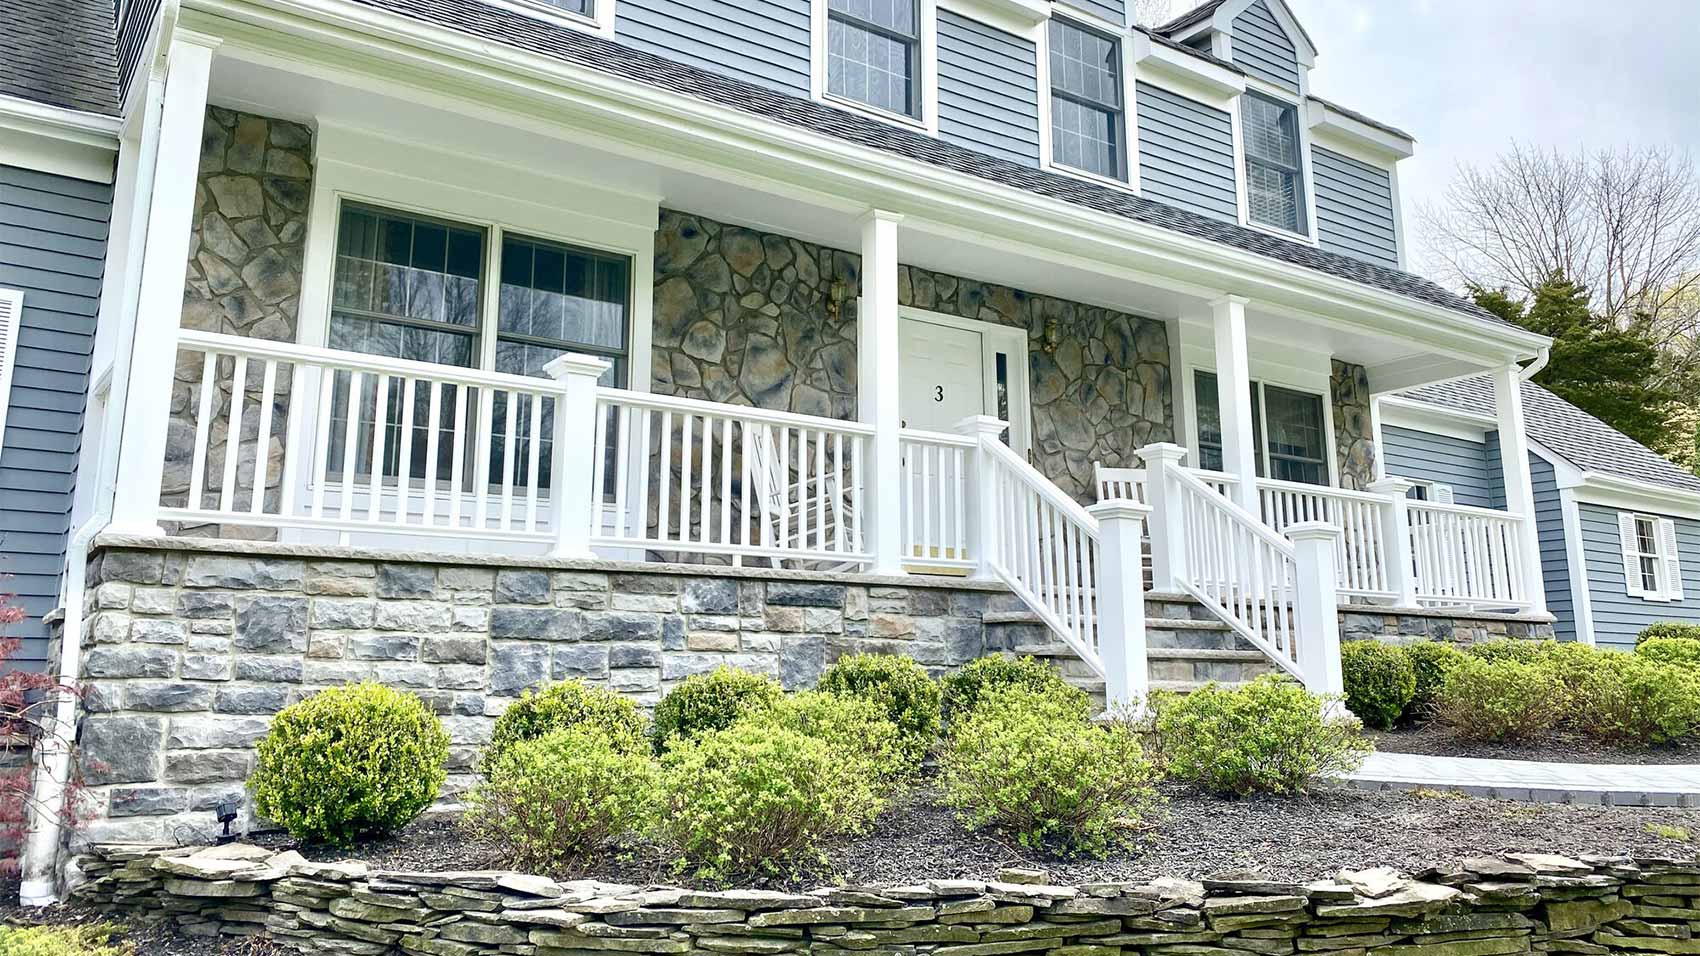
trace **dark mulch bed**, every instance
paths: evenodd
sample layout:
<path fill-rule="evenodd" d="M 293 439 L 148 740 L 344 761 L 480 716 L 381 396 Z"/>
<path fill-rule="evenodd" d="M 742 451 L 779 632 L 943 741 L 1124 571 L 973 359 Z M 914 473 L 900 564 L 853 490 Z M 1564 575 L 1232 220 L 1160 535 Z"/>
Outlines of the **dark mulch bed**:
<path fill-rule="evenodd" d="M 17 905 L 19 885 L 16 878 L 0 880 L 0 924 L 19 926 L 36 925 L 70 926 L 92 924 L 116 925 L 122 929 L 112 940 L 131 944 L 138 956 L 283 956 L 289 952 L 270 940 L 259 938 L 237 938 L 207 939 L 182 936 L 166 926 L 99 913 L 76 903 L 63 903 L 50 907 L 25 909 Z"/>
<path fill-rule="evenodd" d="M 1666 765 L 1679 764 L 1700 764 L 1700 741 L 1690 740 L 1660 745 L 1613 744 L 1563 730 L 1554 731 L 1532 740 L 1500 743 L 1461 740 L 1451 728 L 1435 722 L 1386 732 L 1371 732 L 1377 748 L 1387 752 L 1441 756 L 1513 759 L 1593 764 Z"/>
<path fill-rule="evenodd" d="M 1315 879 L 1346 869 L 1385 864 L 1410 872 L 1484 853 L 1511 852 L 1694 854 L 1696 844 L 1652 833 L 1653 825 L 1700 833 L 1700 810 L 1532 805 L 1445 795 L 1340 790 L 1305 798 L 1232 800 L 1209 796 L 1186 788 L 1165 786 L 1166 805 L 1129 847 L 1104 860 L 1064 860 L 1026 849 L 1000 833 L 967 833 L 927 786 L 887 812 L 870 834 L 830 847 L 825 865 L 763 885 L 801 889 L 828 883 L 906 883 L 941 877 L 989 878 L 1003 865 L 1034 865 L 1048 868 L 1056 881 L 1144 880 L 1162 876 L 1198 877 L 1226 869 L 1253 868 L 1278 878 Z M 302 852 L 316 859 L 359 858 L 379 868 L 431 870 L 502 868 L 506 865 L 497 847 L 471 840 L 451 822 L 416 823 L 396 836 L 341 852 L 305 847 Z M 619 882 L 691 884 L 658 848 L 640 845 L 598 863 L 587 876 Z"/>

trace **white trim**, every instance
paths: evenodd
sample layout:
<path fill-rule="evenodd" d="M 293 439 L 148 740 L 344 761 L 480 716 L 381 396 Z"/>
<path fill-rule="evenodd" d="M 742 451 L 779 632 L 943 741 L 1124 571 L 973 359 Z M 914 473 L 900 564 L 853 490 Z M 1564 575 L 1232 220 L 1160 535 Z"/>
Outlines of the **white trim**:
<path fill-rule="evenodd" d="M 1139 130 L 1136 99 L 1137 63 L 1131 39 L 1143 34 L 1129 34 L 1125 26 L 1118 26 L 1103 17 L 1070 6 L 1055 12 L 1051 20 L 1061 19 L 1111 39 L 1116 45 L 1120 72 L 1122 141 L 1120 145 L 1123 155 L 1125 179 L 1106 176 L 1060 163 L 1055 160 L 1051 115 L 1053 97 L 1050 70 L 1050 20 L 1042 25 L 1036 37 L 1036 71 L 1040 125 L 1040 164 L 1043 169 L 1113 188 L 1140 193 Z"/>
<path fill-rule="evenodd" d="M 1314 138 L 1324 141 L 1327 146 L 1380 167 L 1391 169 L 1398 160 L 1414 155 L 1414 140 L 1393 133 L 1346 114 L 1317 98 L 1307 97 L 1302 108 L 1305 123 L 1315 134 Z"/>
<path fill-rule="evenodd" d="M 1594 472 L 1581 472 L 1578 484 L 1568 485 L 1578 502 L 1620 510 L 1628 510 L 1659 514 L 1700 521 L 1700 500 L 1693 494 L 1658 488 L 1642 483 Z"/>
<path fill-rule="evenodd" d="M 113 183 L 122 121 L 115 117 L 55 107 L 16 97 L 0 95 L 0 164 L 105 184 Z"/>
<path fill-rule="evenodd" d="M 4 450 L 5 433 L 18 344 L 22 329 L 23 303 L 25 293 L 21 290 L 0 288 L 0 451 Z"/>
<path fill-rule="evenodd" d="M 907 306 L 899 306 L 899 320 L 918 321 L 979 334 L 982 342 L 982 370 L 984 415 L 996 417 L 995 355 L 1000 351 L 1009 355 L 1008 375 L 1011 439 L 1009 447 L 1025 459 L 1031 448 L 1032 419 L 1029 351 L 1033 347 L 1025 329 Z"/>
<path fill-rule="evenodd" d="M 1562 518 L 1568 580 L 1571 596 L 1572 616 L 1578 640 L 1589 645 L 1596 644 L 1592 611 L 1591 593 L 1588 580 L 1586 548 L 1582 533 L 1577 499 L 1572 489 L 1561 488 L 1559 492 Z"/>
<path fill-rule="evenodd" d="M 1046 0 L 935 0 L 938 9 L 946 9 L 1003 31 L 1025 37 L 1030 38 L 1035 27 L 1041 27 L 1051 15 L 1051 4 Z"/>
<path fill-rule="evenodd" d="M 485 0 L 489 3 L 533 18 L 559 24 L 577 30 L 611 38 L 615 37 L 616 9 L 616 0 L 591 0 L 592 13 L 588 17 L 558 8 L 542 0 Z"/>
<path fill-rule="evenodd" d="M 1479 443 L 1484 441 L 1487 433 L 1497 428 L 1497 422 L 1490 416 L 1460 412 L 1393 395 L 1378 395 L 1373 400 L 1380 409 L 1379 417 L 1382 425 L 1406 428 Z"/>
<path fill-rule="evenodd" d="M 884 121 L 914 128 L 933 136 L 938 136 L 937 0 L 915 0 L 918 32 L 917 49 L 917 76 L 912 78 L 919 93 L 919 116 L 895 113 L 855 100 L 827 92 L 827 45 L 829 12 L 827 0 L 810 0 L 811 65 L 810 74 L 810 95 L 815 101 Z"/>
<path fill-rule="evenodd" d="M 1243 75 L 1193 55 L 1187 54 L 1154 40 L 1144 32 L 1135 32 L 1130 36 L 1137 81 L 1147 82 L 1183 96 L 1203 102 L 1226 111 L 1233 98 L 1245 90 L 1245 80 Z"/>
<path fill-rule="evenodd" d="M 1236 98 L 1232 109 L 1237 191 L 1239 203 L 1239 224 L 1243 227 L 1311 246 L 1319 246 L 1316 220 L 1314 178 L 1312 166 L 1310 134 L 1303 115 L 1303 93 L 1296 96 L 1289 91 L 1248 75 L 1246 91 Z M 1293 109 L 1298 140 L 1300 185 L 1303 202 L 1301 213 L 1306 219 L 1304 232 L 1296 232 L 1250 220 L 1246 153 L 1241 118 L 1246 94 L 1257 95 Z"/>

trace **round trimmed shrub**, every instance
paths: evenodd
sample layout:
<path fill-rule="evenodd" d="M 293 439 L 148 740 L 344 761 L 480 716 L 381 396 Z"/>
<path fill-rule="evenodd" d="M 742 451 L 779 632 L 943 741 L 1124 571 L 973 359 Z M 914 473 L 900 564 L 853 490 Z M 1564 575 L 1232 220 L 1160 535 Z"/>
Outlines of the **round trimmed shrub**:
<path fill-rule="evenodd" d="M 1550 668 L 1534 663 L 1523 663 L 1511 658 L 1493 660 L 1467 655 L 1465 659 L 1448 673 L 1437 696 L 1436 711 L 1438 718 L 1455 728 L 1460 735 L 1470 739 L 1499 741 L 1524 739 L 1554 727 L 1565 711 L 1563 684 Z"/>
<path fill-rule="evenodd" d="M 1153 700 L 1155 735 L 1159 764 L 1167 776 L 1219 793 L 1232 795 L 1305 793 L 1320 779 L 1344 776 L 1355 770 L 1372 748 L 1356 719 L 1331 713 L 1337 702 L 1311 694 L 1296 682 L 1268 673 L 1236 689 L 1212 683 L 1187 695 L 1162 694 Z"/>
<path fill-rule="evenodd" d="M 664 696 L 654 710 L 653 733 L 658 748 L 710 731 L 725 729 L 747 714 L 769 707 L 783 696 L 783 688 L 771 677 L 723 665 L 708 673 L 689 677 Z"/>
<path fill-rule="evenodd" d="M 842 781 L 834 748 L 825 741 L 756 719 L 673 741 L 662 758 L 661 807 L 657 819 L 658 833 L 676 847 L 684 863 L 693 868 L 701 878 L 718 880 L 779 873 L 812 856 L 817 858 L 821 841 L 840 834 L 864 831 L 874 818 L 867 805 L 846 809 L 850 802 L 834 792 Z"/>
<path fill-rule="evenodd" d="M 1596 655 L 1595 666 L 1575 678 L 1570 691 L 1570 721 L 1590 735 L 1622 742 L 1657 744 L 1692 737 L 1700 728 L 1700 672 L 1687 664 L 1665 663 L 1636 654 L 1603 652 Z"/>
<path fill-rule="evenodd" d="M 592 687 L 577 679 L 555 683 L 538 692 L 527 691 L 497 719 L 484 758 L 483 770 L 488 777 L 491 768 L 508 749 L 519 743 L 540 738 L 555 731 L 586 727 L 603 734 L 616 749 L 633 752 L 647 748 L 648 720 L 631 700 L 605 688 Z"/>
<path fill-rule="evenodd" d="M 643 829 L 650 819 L 656 796 L 657 771 L 647 749 L 614 740 L 601 728 L 585 723 L 514 742 L 486 763 L 487 780 L 467 795 L 469 829 L 499 844 L 507 851 L 503 857 L 519 868 L 548 873 L 571 873 L 605 842 Z"/>
<path fill-rule="evenodd" d="M 1700 637 L 1653 637 L 1637 643 L 1634 653 L 1638 656 L 1654 662 L 1690 666 L 1700 665 Z"/>
<path fill-rule="evenodd" d="M 1071 686 L 1052 668 L 1042 660 L 1032 657 L 987 656 L 977 659 L 941 680 L 943 713 L 947 719 L 956 720 L 973 710 L 980 701 L 1006 688 L 1019 687 L 1067 701 L 1078 701 L 1083 708 L 1089 702 L 1085 693 Z"/>
<path fill-rule="evenodd" d="M 905 763 L 901 736 L 896 728 L 873 703 L 812 690 L 789 694 L 766 709 L 749 714 L 738 723 L 797 733 L 828 745 L 837 779 L 830 789 L 834 815 L 844 819 L 871 819 L 883 810 L 896 783 L 910 770 Z"/>
<path fill-rule="evenodd" d="M 1420 641 L 1401 648 L 1411 665 L 1415 681 L 1413 694 L 1400 718 L 1406 721 L 1425 721 L 1430 719 L 1439 689 L 1446 675 L 1465 655 L 1454 646 L 1446 641 Z"/>
<path fill-rule="evenodd" d="M 371 682 L 324 690 L 279 712 L 258 747 L 258 763 L 248 783 L 257 813 L 283 826 L 293 836 L 307 842 L 346 846 L 365 836 L 389 833 L 411 822 L 434 801 L 444 780 L 449 738 L 437 718 L 418 697 Z"/>
<path fill-rule="evenodd" d="M 1123 723 L 1096 725 L 1088 720 L 1089 709 L 1074 699 L 1017 685 L 986 693 L 953 727 L 943 750 L 941 781 L 947 802 L 970 829 L 994 825 L 1010 830 L 1022 845 L 1033 849 L 1055 844 L 1067 852 L 1103 856 L 1123 829 L 1137 824 L 1155 798 L 1151 766 L 1143 756 L 1136 731 Z"/>
<path fill-rule="evenodd" d="M 1642 630 L 1637 637 L 1637 646 L 1656 638 L 1680 638 L 1700 640 L 1700 624 L 1670 621 L 1654 622 Z"/>
<path fill-rule="evenodd" d="M 826 670 L 818 685 L 820 691 L 837 696 L 865 700 L 880 710 L 900 734 L 901 760 L 910 769 L 918 768 L 940 731 L 941 693 L 939 686 L 916 661 L 899 655 L 858 654 L 842 657 Z"/>
<path fill-rule="evenodd" d="M 1382 729 L 1391 729 L 1412 701 L 1416 690 L 1416 674 L 1411 660 L 1399 647 L 1371 639 L 1346 642 L 1341 644 L 1341 658 L 1346 704 L 1366 725 Z"/>
<path fill-rule="evenodd" d="M 1489 662 L 1507 660 L 1528 664 L 1540 663 L 1559 643 L 1552 640 L 1535 640 L 1512 638 L 1497 638 L 1485 642 L 1469 645 L 1465 652 L 1470 656 Z"/>

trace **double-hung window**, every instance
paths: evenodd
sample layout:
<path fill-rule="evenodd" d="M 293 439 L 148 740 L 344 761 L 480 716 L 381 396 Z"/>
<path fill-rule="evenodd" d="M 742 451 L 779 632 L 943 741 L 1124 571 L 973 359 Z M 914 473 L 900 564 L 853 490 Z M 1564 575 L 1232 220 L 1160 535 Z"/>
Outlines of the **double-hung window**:
<path fill-rule="evenodd" d="M 1303 235 L 1308 233 L 1297 106 L 1249 92 L 1241 96 L 1241 111 L 1248 219 L 1253 223 Z"/>
<path fill-rule="evenodd" d="M 1306 484 L 1327 485 L 1330 480 L 1325 413 L 1321 396 L 1255 382 L 1251 383 L 1251 406 L 1255 475 Z M 1218 382 L 1213 372 L 1197 371 L 1194 378 L 1198 436 L 1199 466 L 1210 471 L 1222 471 L 1224 462 Z"/>
<path fill-rule="evenodd" d="M 1675 520 L 1651 515 L 1620 512 L 1618 516 L 1624 566 L 1626 590 L 1629 595 L 1652 601 L 1679 601 L 1683 599 L 1682 571 Z"/>
<path fill-rule="evenodd" d="M 1117 39 L 1066 19 L 1053 17 L 1049 24 L 1050 105 L 1052 148 L 1052 163 L 1112 179 L 1125 179 L 1127 175 L 1123 80 Z"/>
<path fill-rule="evenodd" d="M 920 19 L 919 0 L 827 0 L 826 91 L 829 95 L 918 120 L 921 113 L 920 76 Z"/>
<path fill-rule="evenodd" d="M 542 239 L 349 202 L 340 210 L 328 343 L 332 348 L 431 363 L 542 378 L 546 363 L 567 352 L 596 354 L 613 362 L 601 384 L 619 386 L 627 380 L 630 259 Z M 410 476 L 447 474 L 454 457 L 456 388 L 445 384 L 434 421 L 430 414 L 429 389 L 417 389 L 413 400 Z M 351 451 L 343 445 L 350 401 L 360 402 L 359 422 L 372 422 L 377 397 L 375 376 L 364 375 L 360 392 L 351 398 L 348 372 L 340 372 L 334 385 L 328 460 L 336 466 L 352 459 L 357 474 L 371 475 L 374 468 L 370 429 L 356 429 L 358 446 Z M 515 483 L 527 487 L 530 441 L 539 440 L 539 483 L 548 486 L 553 410 L 546 406 L 540 421 L 531 422 L 529 402 L 515 408 Z M 386 395 L 383 476 L 400 475 L 402 395 L 391 389 Z M 503 474 L 506 430 L 492 437 L 489 475 Z M 496 422 L 506 422 L 506 393 L 496 393 L 491 411 Z M 439 437 L 436 467 L 426 466 L 431 431 Z M 492 273 L 501 278 L 493 298 L 486 282 Z M 476 421 L 477 408 L 471 408 L 465 421 Z"/>

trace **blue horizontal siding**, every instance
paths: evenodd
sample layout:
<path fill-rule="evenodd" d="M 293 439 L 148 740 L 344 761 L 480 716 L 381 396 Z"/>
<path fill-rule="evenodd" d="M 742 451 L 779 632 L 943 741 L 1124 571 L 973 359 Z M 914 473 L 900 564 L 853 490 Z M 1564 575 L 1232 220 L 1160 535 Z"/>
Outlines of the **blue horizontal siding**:
<path fill-rule="evenodd" d="M 1321 147 L 1312 147 L 1316 207 L 1319 224 L 1319 243 L 1326 249 L 1395 268 L 1399 261 L 1397 236 L 1390 172 Z"/>
<path fill-rule="evenodd" d="M 48 641 L 40 618 L 55 607 L 64 557 L 103 268 L 111 195 L 109 186 L 0 165 L 0 288 L 23 290 L 24 302 L 4 436 L 0 436 L 0 574 L 9 575 L 0 589 L 16 594 L 28 617 L 8 634 L 23 641 L 17 663 L 37 670 L 45 661 Z"/>
<path fill-rule="evenodd" d="M 1125 0 L 1071 0 L 1072 5 L 1081 10 L 1095 15 L 1118 25 L 1126 25 L 1126 7 Z"/>
<path fill-rule="evenodd" d="M 1231 49 L 1234 63 L 1247 73 L 1295 93 L 1299 92 L 1300 75 L 1295 46 L 1262 0 L 1258 0 L 1236 17 L 1233 23 Z"/>
<path fill-rule="evenodd" d="M 1231 116 L 1226 112 L 1142 81 L 1136 85 L 1137 120 L 1139 128 L 1141 192 L 1150 197 L 1185 209 L 1230 221 L 1237 221 L 1238 213 Z"/>
<path fill-rule="evenodd" d="M 1490 470 L 1486 443 L 1389 425 L 1382 428 L 1383 452 L 1387 474 L 1414 480 L 1443 483 L 1453 486 L 1455 503 L 1480 507 L 1495 507 L 1498 468 Z"/>
<path fill-rule="evenodd" d="M 633 47 L 785 93 L 808 96 L 810 92 L 811 48 L 811 0 L 618 0 L 615 32 L 620 41 Z"/>
<path fill-rule="evenodd" d="M 939 11 L 937 25 L 939 135 L 942 139 L 1015 162 L 1037 167 L 1039 160 L 1039 145 L 1036 43 L 943 9 Z"/>
<path fill-rule="evenodd" d="M 1637 634 L 1649 624 L 1666 620 L 1700 623 L 1700 522 L 1687 519 L 1676 519 L 1683 580 L 1684 600 L 1677 602 L 1654 602 L 1627 595 L 1617 509 L 1582 502 L 1578 507 L 1595 637 L 1598 644 L 1631 647 Z"/>

